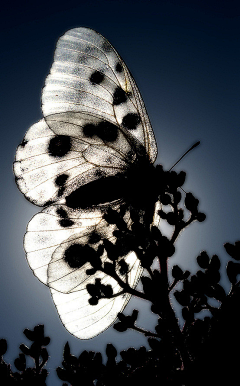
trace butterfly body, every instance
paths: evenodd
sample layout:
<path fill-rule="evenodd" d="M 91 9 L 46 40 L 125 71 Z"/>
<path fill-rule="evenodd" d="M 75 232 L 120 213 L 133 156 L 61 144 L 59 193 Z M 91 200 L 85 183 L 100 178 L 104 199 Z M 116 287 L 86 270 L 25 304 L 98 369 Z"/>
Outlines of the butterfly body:
<path fill-rule="evenodd" d="M 77 28 L 69 31 L 59 39 L 51 71 L 46 80 L 42 95 L 42 109 L 44 118 L 29 129 L 17 150 L 14 166 L 14 171 L 19 189 L 31 203 L 44 207 L 29 223 L 24 241 L 24 245 L 29 265 L 40 281 L 49 286 L 55 304 L 62 322 L 73 335 L 82 339 L 88 339 L 100 333 L 113 323 L 118 313 L 127 305 L 130 295 L 124 294 L 107 299 L 101 299 L 98 305 L 92 306 L 88 303 L 89 295 L 86 287 L 97 279 L 112 286 L 114 295 L 122 290 L 116 280 L 100 271 L 90 274 L 97 251 L 101 249 L 100 259 L 102 263 L 111 260 L 109 245 L 119 245 L 121 258 L 129 265 L 128 281 L 131 286 L 136 286 L 142 271 L 139 259 L 130 248 L 123 248 L 117 237 L 118 225 L 105 220 L 110 208 L 121 217 L 125 228 L 131 230 L 134 222 L 133 217 L 151 224 L 157 199 L 155 192 L 156 169 L 153 164 L 157 154 L 157 148 L 150 122 L 139 91 L 126 65 L 111 44 L 102 36 L 93 30 L 85 28 Z"/>

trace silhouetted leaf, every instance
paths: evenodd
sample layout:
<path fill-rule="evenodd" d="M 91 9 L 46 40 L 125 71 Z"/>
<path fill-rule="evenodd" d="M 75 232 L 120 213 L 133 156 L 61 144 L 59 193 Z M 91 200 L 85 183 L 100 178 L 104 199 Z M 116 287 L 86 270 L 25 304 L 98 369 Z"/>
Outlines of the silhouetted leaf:
<path fill-rule="evenodd" d="M 119 263 L 119 267 L 120 267 L 119 271 L 121 275 L 123 275 L 127 273 L 129 268 L 128 264 L 124 261 L 126 260 L 120 260 Z"/>
<path fill-rule="evenodd" d="M 47 346 L 50 342 L 50 337 L 44 337 L 42 341 L 42 345 L 45 346 Z"/>
<path fill-rule="evenodd" d="M 199 212 L 197 214 L 197 221 L 202 222 L 206 220 L 206 214 Z"/>
<path fill-rule="evenodd" d="M 64 360 L 67 362 L 71 354 L 70 351 L 70 347 L 68 342 L 67 341 L 64 347 L 63 354 L 63 355 Z"/>
<path fill-rule="evenodd" d="M 56 370 L 58 378 L 63 381 L 68 381 L 69 377 L 68 371 L 65 369 L 60 368 L 62 367 L 58 367 Z"/>
<path fill-rule="evenodd" d="M 23 332 L 24 334 L 29 340 L 34 341 L 36 336 L 36 335 L 35 331 L 31 331 L 30 329 L 25 329 Z"/>
<path fill-rule="evenodd" d="M 105 261 L 103 268 L 104 268 L 104 272 L 105 272 L 111 276 L 111 274 L 114 274 L 115 272 L 114 265 L 112 263 L 106 262 Z"/>
<path fill-rule="evenodd" d="M 213 297 L 218 300 L 222 302 L 226 297 L 226 293 L 224 289 L 221 285 L 217 284 L 213 287 L 212 297 Z"/>
<path fill-rule="evenodd" d="M 14 364 L 17 369 L 17 370 L 22 371 L 24 371 L 26 367 L 26 359 L 24 354 L 20 353 L 18 358 L 15 359 Z"/>
<path fill-rule="evenodd" d="M 174 265 L 172 269 L 172 275 L 174 279 L 178 280 L 182 280 L 183 276 L 183 272 L 181 268 L 177 265 Z"/>
<path fill-rule="evenodd" d="M 217 255 L 213 255 L 210 261 L 209 268 L 209 269 L 218 270 L 220 269 L 221 263 L 219 257 Z"/>
<path fill-rule="evenodd" d="M 182 290 L 183 291 L 176 291 L 175 290 L 174 295 L 176 299 L 180 305 L 185 306 L 189 305 L 190 301 L 190 297 L 188 293 L 186 291 Z"/>
<path fill-rule="evenodd" d="M 169 224 L 172 225 L 176 225 L 178 221 L 178 218 L 176 213 L 172 212 L 168 212 L 166 215 L 166 219 Z"/>
<path fill-rule="evenodd" d="M 159 215 L 161 219 L 166 219 L 167 217 L 167 213 L 162 210 L 158 210 L 158 215 Z"/>
<path fill-rule="evenodd" d="M 179 187 L 183 185 L 185 181 L 186 177 L 186 173 L 184 171 L 180 171 L 177 176 L 177 186 L 179 186 Z"/>
<path fill-rule="evenodd" d="M 101 290 L 103 294 L 106 298 L 110 298 L 113 294 L 113 290 L 111 285 L 102 285 L 102 286 Z"/>
<path fill-rule="evenodd" d="M 93 306 L 98 304 L 99 300 L 98 298 L 93 296 L 94 297 L 89 298 L 88 300 L 89 304 Z"/>
<path fill-rule="evenodd" d="M 106 350 L 106 354 L 109 359 L 111 358 L 115 358 L 117 355 L 117 351 L 115 347 L 111 344 L 107 344 Z"/>
<path fill-rule="evenodd" d="M 205 269 L 209 266 L 210 259 L 206 251 L 202 251 L 197 258 L 198 265 L 202 268 Z"/>
<path fill-rule="evenodd" d="M 226 243 L 225 242 L 224 247 L 227 253 L 233 258 L 238 261 L 239 259 L 240 261 L 240 241 L 238 241 L 234 243 L 236 244 Z"/>
<path fill-rule="evenodd" d="M 125 332 L 128 328 L 129 327 L 125 324 L 121 322 L 118 322 L 114 324 L 113 327 L 116 331 L 121 332 Z"/>
<path fill-rule="evenodd" d="M 240 274 L 240 263 L 236 263 L 232 261 L 229 261 L 227 265 L 227 273 L 229 280 L 232 284 L 234 284 L 236 283 L 238 274 Z"/>
<path fill-rule="evenodd" d="M 199 203 L 199 200 L 194 197 L 192 193 L 186 193 L 185 200 L 185 205 L 188 210 L 193 213 L 194 213 L 198 210 L 197 209 Z"/>
<path fill-rule="evenodd" d="M 160 201 L 162 205 L 169 205 L 171 202 L 171 196 L 169 194 L 163 193 L 165 194 L 160 195 Z"/>
<path fill-rule="evenodd" d="M 133 323 L 135 323 L 138 317 L 139 311 L 135 309 L 134 309 L 132 313 L 132 317 L 131 315 Z"/>

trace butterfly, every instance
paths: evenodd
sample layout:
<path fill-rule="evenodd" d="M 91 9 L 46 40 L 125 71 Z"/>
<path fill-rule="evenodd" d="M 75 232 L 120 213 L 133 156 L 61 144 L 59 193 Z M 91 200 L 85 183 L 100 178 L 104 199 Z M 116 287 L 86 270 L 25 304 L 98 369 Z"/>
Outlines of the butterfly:
<path fill-rule="evenodd" d="M 106 240 L 116 243 L 116 224 L 107 222 L 105 216 L 109 208 L 122 215 L 125 224 L 130 230 L 133 223 L 130 212 L 134 205 L 140 219 L 146 212 L 151 212 L 149 224 L 152 220 L 152 208 L 156 201 L 152 197 L 154 169 L 153 165 L 157 155 L 157 147 L 153 131 L 140 93 L 133 78 L 124 62 L 108 40 L 94 30 L 86 28 L 75 28 L 65 33 L 58 41 L 55 52 L 54 61 L 42 92 L 42 105 L 43 119 L 31 126 L 17 149 L 14 165 L 14 171 L 18 188 L 29 201 L 44 208 L 32 218 L 28 225 L 24 240 L 24 247 L 28 263 L 34 274 L 39 280 L 50 288 L 51 294 L 61 320 L 68 332 L 81 339 L 88 339 L 97 335 L 109 327 L 116 319 L 119 312 L 123 310 L 131 297 L 128 293 L 106 299 L 101 299 L 97 305 L 89 305 L 89 294 L 85 286 L 100 278 L 105 285 L 112 285 L 114 295 L 121 290 L 120 285 L 110 276 L 98 271 L 92 274 L 85 272 L 92 267 L 86 256 L 90 247 L 96 250 Z M 140 261 L 134 251 L 127 251 L 123 258 L 128 265 L 128 283 L 134 288 L 137 284 L 142 272 Z M 101 257 L 101 261 L 108 261 L 108 253 L 105 247 Z"/>

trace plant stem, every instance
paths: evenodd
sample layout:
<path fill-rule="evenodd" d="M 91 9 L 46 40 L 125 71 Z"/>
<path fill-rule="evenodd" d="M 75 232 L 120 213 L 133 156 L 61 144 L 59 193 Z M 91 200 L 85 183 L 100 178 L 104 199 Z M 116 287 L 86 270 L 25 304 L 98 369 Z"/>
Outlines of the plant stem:
<path fill-rule="evenodd" d="M 144 334 L 146 336 L 159 338 L 158 334 L 148 331 L 145 330 L 141 328 L 134 325 L 133 327 L 130 327 L 134 330 Z"/>
<path fill-rule="evenodd" d="M 161 295 L 161 307 L 164 313 L 164 318 L 168 321 L 169 325 L 169 330 L 173 331 L 172 337 L 174 341 L 175 346 L 178 350 L 181 356 L 184 368 L 187 368 L 190 364 L 190 358 L 189 354 L 186 349 L 184 338 L 181 331 L 174 311 L 171 305 L 169 295 L 168 267 L 168 262 L 167 258 L 161 255 L 159 250 L 159 260 L 161 272 L 161 285 L 160 289 L 164 292 Z"/>
<path fill-rule="evenodd" d="M 122 287 L 124 291 L 121 291 L 121 293 L 125 292 L 129 293 L 134 296 L 150 301 L 150 300 L 144 293 L 137 290 L 133 288 L 127 283 L 122 280 L 117 274 L 116 272 L 111 272 L 111 274 L 108 273 L 103 270 L 105 269 L 102 269 L 102 273 L 103 272 L 107 274 L 116 280 L 121 287 Z"/>

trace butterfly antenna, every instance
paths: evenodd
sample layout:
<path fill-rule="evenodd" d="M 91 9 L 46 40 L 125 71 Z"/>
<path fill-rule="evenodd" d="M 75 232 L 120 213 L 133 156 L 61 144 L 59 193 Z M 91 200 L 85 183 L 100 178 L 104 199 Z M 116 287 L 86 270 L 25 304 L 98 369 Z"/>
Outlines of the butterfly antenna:
<path fill-rule="evenodd" d="M 198 141 L 192 146 L 190 146 L 192 147 L 188 149 L 178 160 L 169 170 L 170 171 L 186 156 L 190 151 L 197 147 L 200 143 L 200 141 Z"/>

